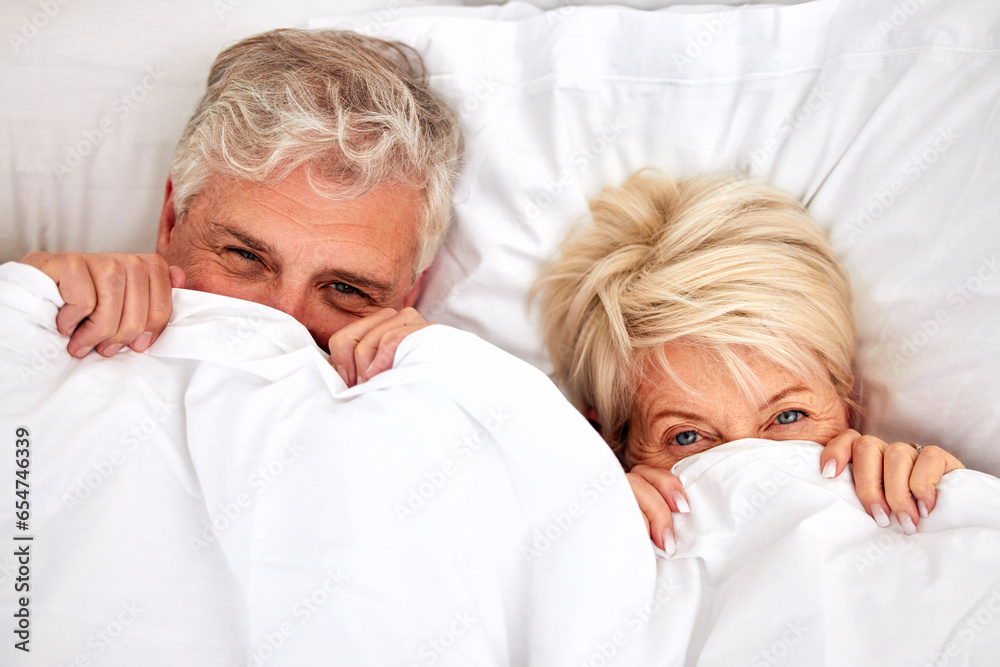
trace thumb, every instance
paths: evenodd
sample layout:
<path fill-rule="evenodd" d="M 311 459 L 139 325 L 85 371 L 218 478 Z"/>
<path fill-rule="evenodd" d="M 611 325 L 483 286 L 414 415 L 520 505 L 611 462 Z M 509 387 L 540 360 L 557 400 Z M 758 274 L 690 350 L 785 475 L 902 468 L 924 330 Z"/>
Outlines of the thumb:
<path fill-rule="evenodd" d="M 186 281 L 186 275 L 183 269 L 177 266 L 169 266 L 168 270 L 169 272 L 171 287 L 174 288 L 184 288 Z"/>

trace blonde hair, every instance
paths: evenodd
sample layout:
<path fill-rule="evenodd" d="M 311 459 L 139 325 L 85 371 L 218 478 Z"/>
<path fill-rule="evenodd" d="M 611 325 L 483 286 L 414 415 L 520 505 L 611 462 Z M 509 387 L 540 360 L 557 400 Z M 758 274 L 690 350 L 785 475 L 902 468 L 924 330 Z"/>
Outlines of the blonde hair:
<path fill-rule="evenodd" d="M 272 31 L 243 40 L 220 53 L 211 68 L 206 91 L 177 146 L 171 168 L 175 209 L 179 222 L 213 175 L 222 174 L 254 182 L 278 183 L 299 166 L 306 165 L 310 185 L 324 196 L 347 199 L 361 196 L 384 183 L 404 183 L 423 189 L 425 198 L 415 275 L 430 264 L 447 234 L 451 219 L 451 194 L 463 145 L 457 116 L 444 99 L 430 89 L 421 57 L 405 44 L 370 38 L 349 31 L 284 29 Z"/>
<path fill-rule="evenodd" d="M 732 177 L 698 177 L 675 181 L 648 169 L 634 174 L 622 186 L 607 188 L 591 201 L 592 223 L 567 238 L 560 257 L 545 270 L 534 288 L 541 307 L 543 338 L 555 369 L 555 378 L 579 410 L 598 409 L 604 438 L 618 451 L 627 435 L 627 421 L 643 369 L 651 359 L 673 374 L 661 352 L 668 343 L 692 344 L 716 353 L 745 390 L 760 395 L 756 379 L 736 353 L 738 348 L 748 349 L 803 377 L 815 373 L 828 377 L 840 397 L 850 404 L 856 343 L 849 283 L 825 237 L 799 202 L 763 184 Z"/>

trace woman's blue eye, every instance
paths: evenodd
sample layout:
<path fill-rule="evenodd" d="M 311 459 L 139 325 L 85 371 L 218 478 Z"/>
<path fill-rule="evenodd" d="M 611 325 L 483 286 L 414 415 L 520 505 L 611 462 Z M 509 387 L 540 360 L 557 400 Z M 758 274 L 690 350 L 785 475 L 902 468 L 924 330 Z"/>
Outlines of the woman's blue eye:
<path fill-rule="evenodd" d="M 681 433 L 674 437 L 674 442 L 679 445 L 686 446 L 693 444 L 698 440 L 698 433 L 695 431 L 687 431 Z"/>
<path fill-rule="evenodd" d="M 806 415 L 802 411 L 796 410 L 790 410 L 780 413 L 776 418 L 776 423 L 781 424 L 789 424 L 797 422 Z"/>

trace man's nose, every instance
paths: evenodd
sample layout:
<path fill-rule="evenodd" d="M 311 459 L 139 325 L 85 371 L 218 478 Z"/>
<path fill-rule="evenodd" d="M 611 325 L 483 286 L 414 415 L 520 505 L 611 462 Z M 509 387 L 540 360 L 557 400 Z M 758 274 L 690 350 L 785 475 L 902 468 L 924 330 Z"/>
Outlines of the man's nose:
<path fill-rule="evenodd" d="M 262 296 L 261 303 L 281 311 L 302 322 L 305 314 L 305 299 L 299 290 L 297 290 L 285 287 L 266 291 Z"/>
<path fill-rule="evenodd" d="M 307 328 L 318 346 L 325 351 L 328 351 L 328 341 L 330 333 L 325 331 L 323 327 L 324 322 L 318 321 L 314 314 L 309 313 L 309 301 L 303 290 L 285 288 L 268 291 L 263 297 L 262 303 L 285 313 L 292 317 Z"/>

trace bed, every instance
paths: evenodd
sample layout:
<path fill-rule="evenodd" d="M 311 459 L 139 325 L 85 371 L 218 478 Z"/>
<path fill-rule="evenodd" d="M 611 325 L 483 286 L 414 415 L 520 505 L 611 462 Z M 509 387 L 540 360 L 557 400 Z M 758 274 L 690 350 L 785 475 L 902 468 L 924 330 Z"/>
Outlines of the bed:
<path fill-rule="evenodd" d="M 201 92 L 209 63 L 222 46 L 249 34 L 280 26 L 345 27 L 407 42 L 423 53 L 435 84 L 461 111 L 467 158 L 455 197 L 456 227 L 430 274 L 417 308 L 441 324 L 411 338 L 383 379 L 346 392 L 302 328 L 277 311 L 216 296 L 177 292 L 173 325 L 149 354 L 72 361 L 51 327 L 59 295 L 28 266 L 0 266 L 2 425 L 7 451 L 28 440 L 30 477 L 12 452 L 0 464 L 12 491 L 0 507 L 7 545 L 0 560 L 0 604 L 14 631 L 0 650 L 6 665 L 606 664 L 993 664 L 1000 645 L 1000 502 L 1000 296 L 1000 10 L 989 0 L 879 2 L 825 0 L 755 5 L 587 6 L 581 3 L 428 6 L 421 3 L 188 2 L 155 8 L 105 0 L 85 6 L 54 1 L 0 8 L 9 50 L 4 62 L 0 261 L 14 261 L 32 249 L 149 252 L 174 142 Z M 596 191 L 646 165 L 677 175 L 734 170 L 769 181 L 807 203 L 847 267 L 855 293 L 864 430 L 887 438 L 944 445 L 970 467 L 944 479 L 940 506 L 914 537 L 876 528 L 854 499 L 848 480 L 821 480 L 816 444 L 741 441 L 689 459 L 678 467 L 696 512 L 679 518 L 677 558 L 654 554 L 616 459 L 544 377 L 549 368 L 524 294 Z M 16 478 L 31 482 L 30 528 L 17 529 Z M 29 544 L 30 597 L 17 589 L 21 555 Z M 27 618 L 31 653 L 15 648 Z"/>

